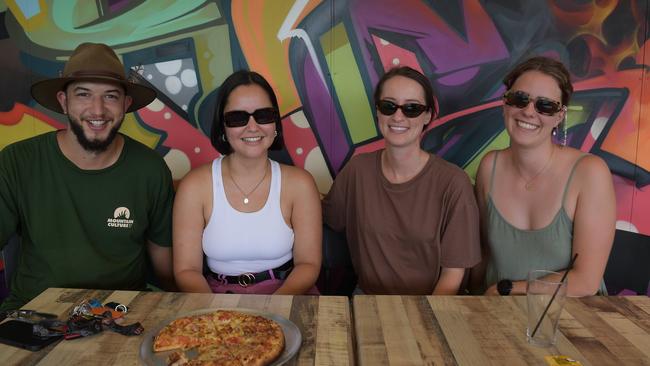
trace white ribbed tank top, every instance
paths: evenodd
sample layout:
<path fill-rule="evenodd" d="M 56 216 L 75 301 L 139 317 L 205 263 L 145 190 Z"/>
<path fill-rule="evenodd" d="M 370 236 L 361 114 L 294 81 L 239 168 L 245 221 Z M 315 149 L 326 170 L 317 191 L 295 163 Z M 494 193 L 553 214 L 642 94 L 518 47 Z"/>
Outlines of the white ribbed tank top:
<path fill-rule="evenodd" d="M 292 251 L 294 239 L 294 232 L 284 221 L 280 205 L 281 181 L 281 171 L 279 163 L 269 159 L 271 166 L 271 181 L 270 190 L 266 203 L 260 210 L 250 213 L 246 213 L 235 210 L 228 202 L 225 194 L 221 169 L 223 157 L 219 157 L 212 162 L 213 206 L 209 221 L 203 233 L 202 244 L 209 268 L 213 272 L 228 275 L 237 275 L 248 272 L 255 273 L 278 267 L 292 258 Z"/>

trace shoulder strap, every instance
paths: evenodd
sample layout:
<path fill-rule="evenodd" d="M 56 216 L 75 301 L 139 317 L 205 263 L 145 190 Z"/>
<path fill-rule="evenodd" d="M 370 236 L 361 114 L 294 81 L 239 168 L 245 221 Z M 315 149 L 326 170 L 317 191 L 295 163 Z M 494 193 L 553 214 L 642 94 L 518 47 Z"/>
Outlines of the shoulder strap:
<path fill-rule="evenodd" d="M 590 154 L 583 154 L 577 159 L 572 168 L 566 184 L 564 190 L 562 198 L 562 206 L 564 206 L 565 201 L 569 186 L 577 166 L 582 159 L 589 155 Z"/>
<path fill-rule="evenodd" d="M 213 202 L 213 211 L 217 203 L 217 201 L 220 197 L 225 196 L 225 190 L 223 182 L 222 172 L 223 164 L 223 155 L 222 157 L 215 158 L 212 163 L 212 180 Z"/>
<path fill-rule="evenodd" d="M 494 176 L 495 176 L 496 164 L 498 156 L 499 150 L 495 150 L 495 154 L 492 169 L 490 179 L 490 184 L 489 188 L 488 195 L 491 196 L 493 184 Z"/>
<path fill-rule="evenodd" d="M 279 163 L 271 159 L 268 159 L 270 163 L 271 167 L 272 181 L 271 185 L 270 192 L 278 196 L 278 201 L 280 196 L 281 190 L 282 179 L 281 178 L 281 167 Z"/>

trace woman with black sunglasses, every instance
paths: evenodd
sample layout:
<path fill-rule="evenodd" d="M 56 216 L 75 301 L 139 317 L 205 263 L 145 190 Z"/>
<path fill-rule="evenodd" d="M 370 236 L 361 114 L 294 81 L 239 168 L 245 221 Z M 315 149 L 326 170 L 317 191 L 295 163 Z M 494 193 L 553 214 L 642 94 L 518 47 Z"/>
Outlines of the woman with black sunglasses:
<path fill-rule="evenodd" d="M 174 205 L 173 220 L 173 245 L 174 271 L 177 284 L 182 291 L 195 292 L 279 294 L 318 294 L 314 285 L 320 271 L 322 226 L 319 195 L 313 177 L 303 169 L 278 163 L 268 158 L 268 149 L 282 149 L 282 128 L 277 99 L 269 83 L 258 73 L 243 70 L 236 72 L 227 78 L 219 89 L 211 135 L 212 145 L 223 155 L 210 163 L 191 171 L 179 185 Z"/>
<path fill-rule="evenodd" d="M 466 269 L 480 262 L 478 212 L 470 181 L 463 170 L 421 149 L 420 142 L 423 130 L 437 116 L 432 86 L 423 74 L 409 67 L 400 67 L 388 71 L 379 81 L 374 94 L 379 130 L 384 137 L 385 148 L 374 152 L 357 155 L 350 160 L 336 178 L 331 190 L 323 201 L 324 221 L 335 231 L 345 231 L 353 264 L 358 276 L 358 293 L 383 294 L 457 294 Z"/>
<path fill-rule="evenodd" d="M 506 130 L 510 138 L 510 146 L 503 150 L 489 152 L 481 161 L 476 178 L 476 192 L 481 214 L 484 262 L 472 271 L 472 281 L 478 289 L 488 287 L 484 294 L 491 295 L 525 294 L 527 273 L 531 270 L 549 270 L 561 273 L 550 280 L 559 280 L 574 254 L 580 253 L 568 277 L 568 296 L 584 296 L 606 291 L 602 279 L 614 237 L 616 214 L 615 198 L 611 174 L 603 159 L 554 142 L 553 135 L 566 124 L 567 107 L 573 90 L 568 72 L 562 63 L 546 57 L 534 57 L 520 64 L 506 76 L 503 112 Z"/>

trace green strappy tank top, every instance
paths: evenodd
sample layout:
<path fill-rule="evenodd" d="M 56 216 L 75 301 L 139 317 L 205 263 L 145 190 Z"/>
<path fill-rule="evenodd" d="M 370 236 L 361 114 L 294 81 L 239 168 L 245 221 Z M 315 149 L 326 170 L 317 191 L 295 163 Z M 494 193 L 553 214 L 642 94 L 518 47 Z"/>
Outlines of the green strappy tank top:
<path fill-rule="evenodd" d="M 494 158 L 487 201 L 487 231 L 491 254 L 486 273 L 486 282 L 487 288 L 502 279 L 519 280 L 526 280 L 529 270 L 538 269 L 557 271 L 565 269 L 569 264 L 572 252 L 572 241 L 573 223 L 565 211 L 564 205 L 569 186 L 578 162 L 588 154 L 586 154 L 577 159 L 567 180 L 562 197 L 562 205 L 550 224 L 543 228 L 532 230 L 522 230 L 515 227 L 505 220 L 496 207 L 491 196 L 498 155 L 498 150 Z M 606 294 L 605 284 L 601 280 L 601 286 L 599 293 Z"/>

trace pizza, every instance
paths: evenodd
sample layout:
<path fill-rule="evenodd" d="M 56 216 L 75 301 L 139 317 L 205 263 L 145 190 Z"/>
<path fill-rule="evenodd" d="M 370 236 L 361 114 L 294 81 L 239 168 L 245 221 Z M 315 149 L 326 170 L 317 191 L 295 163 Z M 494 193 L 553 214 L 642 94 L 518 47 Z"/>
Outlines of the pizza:
<path fill-rule="evenodd" d="M 173 351 L 167 359 L 169 365 L 179 366 L 210 365 L 252 365 L 257 366 L 268 365 L 280 356 L 284 349 L 285 343 L 284 335 L 281 327 L 277 322 L 262 316 L 242 312 L 227 310 L 219 310 L 214 312 L 177 318 L 161 330 L 156 336 L 153 343 L 154 352 Z M 189 359 L 185 351 L 191 349 L 196 349 L 198 356 Z"/>

